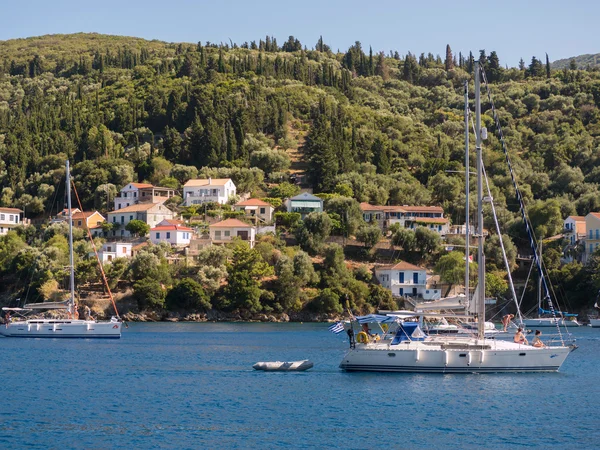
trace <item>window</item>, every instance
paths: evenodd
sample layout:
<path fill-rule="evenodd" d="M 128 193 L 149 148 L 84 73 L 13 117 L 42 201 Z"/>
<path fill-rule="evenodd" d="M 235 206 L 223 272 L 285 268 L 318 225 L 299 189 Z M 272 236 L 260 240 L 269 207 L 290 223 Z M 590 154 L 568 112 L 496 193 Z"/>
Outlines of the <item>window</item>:
<path fill-rule="evenodd" d="M 226 237 L 230 237 L 230 232 L 231 231 L 227 230 L 225 231 L 224 232 L 224 236 Z"/>
<path fill-rule="evenodd" d="M 595 233 L 596 235 L 596 239 L 600 239 L 600 230 L 598 229 L 596 229 L 596 233 Z"/>
<path fill-rule="evenodd" d="M 113 223 L 116 223 L 116 216 L 113 216 Z"/>
<path fill-rule="evenodd" d="M 264 208 L 260 208 L 260 214 L 264 214 L 266 213 L 266 209 Z"/>
<path fill-rule="evenodd" d="M 129 218 L 130 221 L 133 220 L 133 215 L 130 215 Z"/>
<path fill-rule="evenodd" d="M 122 253 L 125 254 L 127 253 L 127 251 L 126 247 L 122 247 Z"/>
<path fill-rule="evenodd" d="M 589 238 L 591 239 L 593 236 L 593 232 L 590 228 L 589 233 Z"/>
<path fill-rule="evenodd" d="M 593 246 L 591 243 L 589 246 L 589 252 L 590 254 L 593 253 Z"/>
<path fill-rule="evenodd" d="M 399 281 L 400 283 L 404 283 L 404 272 L 400 272 L 399 275 Z"/>
<path fill-rule="evenodd" d="M 170 232 L 166 232 L 166 239 L 170 239 L 171 235 L 170 237 Z"/>
<path fill-rule="evenodd" d="M 107 252 L 112 252 L 112 247 L 110 246 L 107 247 Z"/>
<path fill-rule="evenodd" d="M 12 222 L 14 217 L 15 216 L 11 215 L 9 217 L 9 221 Z"/>
<path fill-rule="evenodd" d="M 124 224 L 124 220 L 125 220 L 123 215 L 122 217 L 121 215 L 121 224 Z"/>
<path fill-rule="evenodd" d="M 78 220 L 78 226 L 81 226 L 82 225 L 82 221 L 80 220 Z"/>
<path fill-rule="evenodd" d="M 216 230 L 215 233 L 215 239 L 220 239 L 221 237 L 221 232 L 220 230 Z"/>
<path fill-rule="evenodd" d="M 5 220 L 5 214 L 0 214 L 0 220 Z"/>
<path fill-rule="evenodd" d="M 156 232 L 156 239 L 160 239 L 160 232 Z"/>
<path fill-rule="evenodd" d="M 134 192 L 133 194 L 134 198 L 137 198 L 137 192 Z M 143 196 L 145 196 L 145 193 L 142 193 Z"/>

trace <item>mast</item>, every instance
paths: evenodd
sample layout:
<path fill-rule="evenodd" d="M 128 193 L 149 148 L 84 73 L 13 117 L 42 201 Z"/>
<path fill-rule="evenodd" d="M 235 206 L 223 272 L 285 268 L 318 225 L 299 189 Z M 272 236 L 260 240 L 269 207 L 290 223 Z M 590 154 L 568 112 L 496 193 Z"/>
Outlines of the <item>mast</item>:
<path fill-rule="evenodd" d="M 473 300 L 477 302 L 478 332 L 478 339 L 484 339 L 485 321 L 485 266 L 483 246 L 483 199 L 482 174 L 481 121 L 480 86 L 480 68 L 479 61 L 475 61 L 475 108 L 476 122 L 475 120 L 477 171 L 477 217 L 476 221 L 477 227 L 476 234 L 478 241 L 478 298 Z"/>
<path fill-rule="evenodd" d="M 468 81 L 465 81 L 464 87 L 465 115 L 465 181 L 466 189 L 465 187 L 466 201 L 465 224 L 465 259 L 466 263 L 465 274 L 465 299 L 467 308 L 469 304 L 469 280 L 470 276 L 469 271 L 470 244 L 469 215 L 470 217 L 469 184 L 470 161 L 469 154 L 469 115 L 468 92 Z"/>
<path fill-rule="evenodd" d="M 541 271 L 538 275 L 538 311 L 537 316 L 541 318 L 540 309 L 541 311 L 542 299 L 542 278 Z M 539 239 L 538 252 L 538 261 L 542 262 L 542 242 L 543 242 L 542 238 Z"/>
<path fill-rule="evenodd" d="M 74 280 L 74 266 L 73 243 L 73 224 L 71 202 L 71 187 L 69 159 L 66 162 L 66 184 L 68 213 L 69 235 L 69 248 L 70 270 L 70 293 L 69 306 L 68 311 L 72 314 L 74 313 L 75 303 Z"/>

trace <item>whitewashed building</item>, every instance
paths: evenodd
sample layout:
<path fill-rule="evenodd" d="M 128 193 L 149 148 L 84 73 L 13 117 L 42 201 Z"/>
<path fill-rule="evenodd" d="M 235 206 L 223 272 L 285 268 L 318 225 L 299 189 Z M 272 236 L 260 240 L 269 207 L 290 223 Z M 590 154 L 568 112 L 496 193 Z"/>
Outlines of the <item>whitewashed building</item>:
<path fill-rule="evenodd" d="M 18 226 L 23 224 L 21 217 L 23 211 L 19 209 L 15 208 L 10 208 L 0 207 L 0 235 L 6 234 L 11 230 Z"/>
<path fill-rule="evenodd" d="M 323 212 L 323 200 L 320 198 L 305 192 L 290 198 L 286 200 L 285 204 L 288 212 L 293 212 L 302 214 L 301 215 L 302 220 L 309 214 L 315 212 Z"/>
<path fill-rule="evenodd" d="M 400 297 L 408 297 L 421 298 L 424 300 L 435 300 L 441 298 L 441 289 L 429 287 L 427 281 L 427 273 L 426 269 L 406 262 L 400 262 L 394 265 L 382 266 L 375 269 L 376 276 L 380 284 L 385 288 L 390 290 L 393 296 Z"/>
<path fill-rule="evenodd" d="M 153 244 L 158 244 L 162 242 L 165 242 L 177 247 L 182 247 L 189 246 L 193 235 L 193 229 L 182 225 L 158 225 L 150 230 L 150 239 Z"/>
<path fill-rule="evenodd" d="M 108 237 L 113 237 L 117 236 L 124 237 L 129 237 L 130 233 L 125 228 L 130 221 L 135 220 L 140 220 L 148 224 L 151 228 L 155 226 L 160 222 L 166 219 L 173 219 L 174 213 L 161 203 L 139 203 L 113 211 L 108 213 L 108 222 L 112 224 L 115 228 L 111 231 Z"/>
<path fill-rule="evenodd" d="M 117 258 L 132 258 L 132 243 L 122 242 L 105 242 L 98 254 L 98 255 L 102 263 L 108 262 L 112 261 Z"/>
<path fill-rule="evenodd" d="M 435 206 L 389 206 L 371 205 L 367 203 L 361 203 L 360 206 L 363 213 L 363 219 L 367 222 L 375 223 L 385 232 L 390 226 L 397 223 L 403 228 L 415 229 L 420 226 L 424 227 L 436 232 L 442 236 L 444 236 L 450 232 L 450 224 L 448 219 L 443 217 L 444 212 L 443 208 Z"/>
<path fill-rule="evenodd" d="M 246 216 L 259 219 L 265 223 L 271 223 L 273 219 L 274 207 L 270 204 L 259 199 L 253 198 L 239 202 L 235 206 L 235 210 L 244 212 Z"/>
<path fill-rule="evenodd" d="M 236 195 L 236 186 L 230 178 L 222 179 L 217 179 L 210 178 L 206 179 L 192 179 L 185 183 L 183 190 L 184 206 L 188 206 L 210 202 L 215 202 L 221 204 L 226 204 L 229 198 Z"/>
<path fill-rule="evenodd" d="M 175 195 L 175 190 L 163 187 L 157 187 L 147 183 L 130 183 L 121 189 L 120 193 L 114 198 L 114 209 L 117 210 L 140 203 L 162 203 Z"/>
<path fill-rule="evenodd" d="M 225 244 L 237 237 L 245 241 L 248 241 L 251 248 L 253 249 L 256 238 L 256 228 L 253 226 L 234 218 L 230 218 L 211 225 L 209 227 L 210 238 L 213 244 Z"/>

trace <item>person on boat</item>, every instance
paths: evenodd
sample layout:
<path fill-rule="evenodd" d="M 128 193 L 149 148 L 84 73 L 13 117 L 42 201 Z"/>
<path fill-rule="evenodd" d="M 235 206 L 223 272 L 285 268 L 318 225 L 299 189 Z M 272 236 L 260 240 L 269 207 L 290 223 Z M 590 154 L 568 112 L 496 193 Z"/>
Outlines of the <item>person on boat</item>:
<path fill-rule="evenodd" d="M 85 316 L 86 320 L 93 320 L 91 313 L 91 308 L 90 310 L 89 306 L 85 305 Z"/>
<path fill-rule="evenodd" d="M 521 344 L 528 345 L 528 342 L 523 332 L 522 328 L 519 327 L 514 337 L 514 342 L 517 343 Z"/>
<path fill-rule="evenodd" d="M 536 330 L 535 333 L 535 337 L 534 337 L 532 345 L 535 347 L 541 348 L 542 347 L 546 347 L 546 345 L 542 342 L 540 337 L 542 334 L 542 332 L 540 330 Z"/>
<path fill-rule="evenodd" d="M 503 331 L 506 332 L 509 325 L 514 316 L 513 314 L 508 314 L 504 316 L 503 317 L 502 319 Z"/>

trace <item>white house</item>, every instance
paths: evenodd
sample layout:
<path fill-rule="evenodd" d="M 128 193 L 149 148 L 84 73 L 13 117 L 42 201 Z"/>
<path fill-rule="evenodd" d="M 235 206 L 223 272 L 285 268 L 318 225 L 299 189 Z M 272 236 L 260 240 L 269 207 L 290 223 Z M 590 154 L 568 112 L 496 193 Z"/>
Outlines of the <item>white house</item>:
<path fill-rule="evenodd" d="M 136 204 L 141 203 L 160 203 L 164 202 L 175 195 L 175 190 L 163 187 L 156 187 L 151 184 L 145 183 L 128 183 L 120 192 L 114 199 L 114 209 L 116 210 Z"/>
<path fill-rule="evenodd" d="M 132 258 L 132 244 L 124 242 L 105 242 L 98 254 L 98 255 L 102 263 L 108 262 L 113 260 L 117 258 Z"/>
<path fill-rule="evenodd" d="M 253 198 L 239 202 L 235 206 L 235 210 L 244 212 L 246 216 L 259 218 L 266 223 L 270 223 L 273 219 L 274 207 L 270 204 L 259 199 Z"/>
<path fill-rule="evenodd" d="M 0 207 L 0 235 L 8 234 L 8 230 L 9 231 L 22 224 L 21 218 L 22 210 L 15 208 L 10 208 Z"/>
<path fill-rule="evenodd" d="M 562 261 L 565 263 L 573 262 L 573 256 L 578 245 L 586 240 L 586 218 L 582 216 L 569 216 L 564 220 L 563 227 L 563 237 L 566 239 L 567 243 L 563 251 L 563 256 Z"/>
<path fill-rule="evenodd" d="M 158 225 L 150 230 L 150 239 L 153 244 L 158 244 L 162 242 L 165 242 L 177 247 L 189 246 L 191 240 L 193 235 L 193 229 L 182 225 Z"/>
<path fill-rule="evenodd" d="M 230 218 L 211 225 L 209 227 L 210 238 L 214 244 L 223 244 L 231 241 L 233 238 L 238 237 L 245 241 L 249 242 L 251 248 L 255 247 L 254 246 L 256 235 L 256 228 L 253 226 L 234 218 Z"/>
<path fill-rule="evenodd" d="M 166 219 L 173 219 L 174 213 L 161 203 L 139 203 L 113 211 L 108 213 L 108 222 L 114 224 L 115 228 L 110 233 L 109 237 L 114 236 L 128 237 L 130 234 L 125 228 L 128 223 L 132 220 L 141 220 L 148 224 L 151 228 L 155 226 L 160 222 Z"/>
<path fill-rule="evenodd" d="M 206 202 L 216 202 L 220 204 L 226 204 L 230 197 L 236 196 L 236 186 L 230 178 L 222 179 L 215 179 L 210 178 L 206 179 L 193 179 L 184 184 L 183 191 L 184 205 L 189 206 Z"/>
<path fill-rule="evenodd" d="M 304 219 L 306 215 L 307 215 L 313 212 L 323 212 L 323 200 L 311 194 L 305 192 L 298 195 L 294 197 L 289 198 L 285 203 L 287 208 L 287 212 L 296 212 L 301 214 L 301 218 Z"/>
<path fill-rule="evenodd" d="M 433 300 L 441 298 L 441 289 L 433 288 L 428 287 L 426 269 L 404 262 L 400 262 L 392 265 L 378 267 L 375 271 L 377 279 L 382 286 L 392 292 L 392 295 L 400 297 L 405 296 L 420 298 L 427 300 Z"/>

